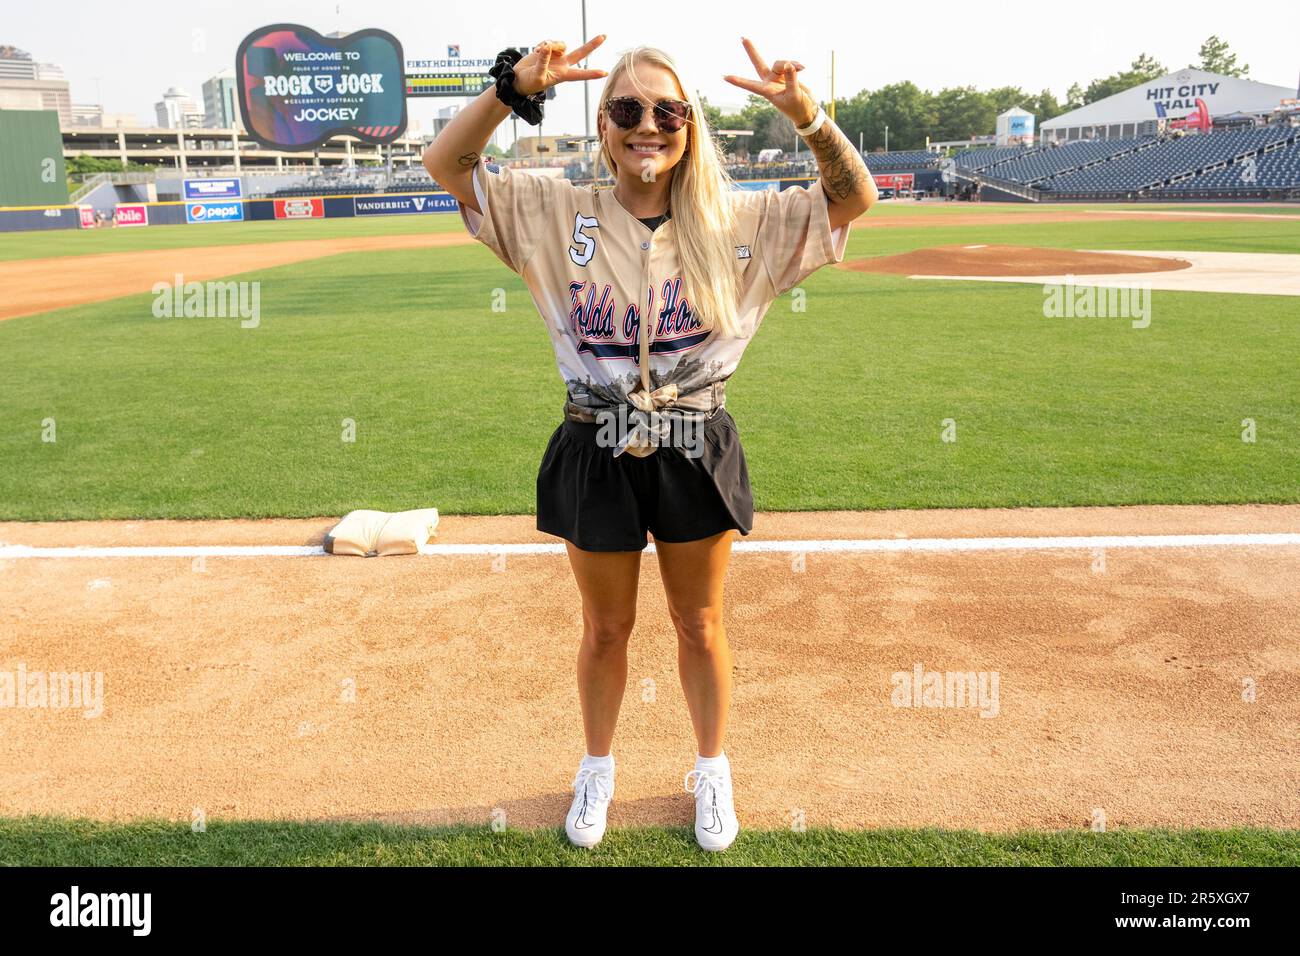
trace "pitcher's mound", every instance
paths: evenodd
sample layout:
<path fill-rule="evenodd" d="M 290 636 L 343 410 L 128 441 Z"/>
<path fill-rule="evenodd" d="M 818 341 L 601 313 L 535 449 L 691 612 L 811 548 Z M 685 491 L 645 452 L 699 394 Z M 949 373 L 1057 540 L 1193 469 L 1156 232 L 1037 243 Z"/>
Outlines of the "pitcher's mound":
<path fill-rule="evenodd" d="M 1189 268 L 1192 263 L 1181 259 L 1150 256 L 1076 251 L 1063 249 L 998 245 L 954 245 L 917 250 L 892 256 L 871 258 L 844 263 L 845 267 L 861 271 L 916 276 L 967 276 L 976 277 L 1128 274 L 1173 271 Z"/>

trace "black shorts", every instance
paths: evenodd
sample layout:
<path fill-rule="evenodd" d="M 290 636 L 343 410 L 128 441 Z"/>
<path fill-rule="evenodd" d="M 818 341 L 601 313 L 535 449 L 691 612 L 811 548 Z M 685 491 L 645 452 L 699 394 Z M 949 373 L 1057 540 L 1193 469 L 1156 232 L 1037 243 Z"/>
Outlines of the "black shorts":
<path fill-rule="evenodd" d="M 746 462 L 735 423 L 724 407 L 716 410 L 704 424 L 702 453 L 692 459 L 683 448 L 665 444 L 643 459 L 627 452 L 615 458 L 611 448 L 597 445 L 598 424 L 566 420 L 553 432 L 541 462 L 537 479 L 537 530 L 564 538 L 581 549 L 591 551 L 641 551 L 648 545 L 647 530 L 658 540 L 671 543 L 699 540 L 733 528 L 746 536 L 752 528 L 753 504 Z"/>

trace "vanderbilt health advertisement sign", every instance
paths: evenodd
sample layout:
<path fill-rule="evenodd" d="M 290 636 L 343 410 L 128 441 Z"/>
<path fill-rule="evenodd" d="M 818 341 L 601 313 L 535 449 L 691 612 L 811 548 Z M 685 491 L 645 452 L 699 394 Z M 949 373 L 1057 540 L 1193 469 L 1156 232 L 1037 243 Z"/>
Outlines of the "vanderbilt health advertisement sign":
<path fill-rule="evenodd" d="M 312 150 L 336 134 L 350 134 L 372 144 L 390 143 L 406 130 L 407 120 L 401 43 L 385 30 L 365 29 L 340 38 L 326 37 L 302 25 L 280 24 L 259 28 L 242 41 L 235 56 L 238 93 L 249 134 L 263 146 L 287 150 Z"/>

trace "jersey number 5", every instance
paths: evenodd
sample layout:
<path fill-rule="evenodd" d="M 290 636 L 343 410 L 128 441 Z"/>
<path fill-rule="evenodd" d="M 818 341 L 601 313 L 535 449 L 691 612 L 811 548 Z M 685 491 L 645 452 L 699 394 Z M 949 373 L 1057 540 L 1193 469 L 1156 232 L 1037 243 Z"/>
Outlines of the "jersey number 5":
<path fill-rule="evenodd" d="M 584 232 L 584 228 L 598 229 L 598 222 L 596 218 L 588 218 L 579 213 L 576 217 L 573 238 L 574 244 L 580 248 L 571 245 L 568 250 L 571 259 L 576 265 L 585 266 L 591 261 L 596 249 L 596 240 Z"/>

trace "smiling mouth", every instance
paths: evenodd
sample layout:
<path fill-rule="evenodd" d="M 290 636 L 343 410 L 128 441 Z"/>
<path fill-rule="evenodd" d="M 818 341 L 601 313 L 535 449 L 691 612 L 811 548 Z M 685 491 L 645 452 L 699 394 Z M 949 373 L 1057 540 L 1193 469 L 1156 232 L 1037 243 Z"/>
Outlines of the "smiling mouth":
<path fill-rule="evenodd" d="M 649 145 L 642 145 L 635 144 L 627 146 L 630 150 L 636 153 L 644 155 L 653 155 L 666 149 L 666 146 L 661 144 Z"/>

